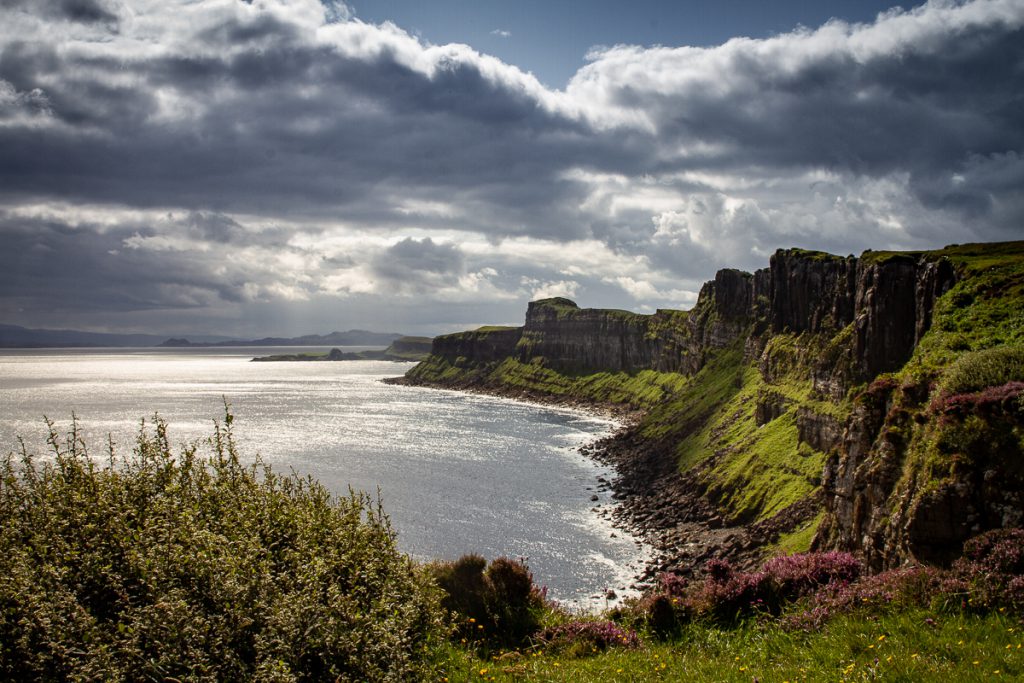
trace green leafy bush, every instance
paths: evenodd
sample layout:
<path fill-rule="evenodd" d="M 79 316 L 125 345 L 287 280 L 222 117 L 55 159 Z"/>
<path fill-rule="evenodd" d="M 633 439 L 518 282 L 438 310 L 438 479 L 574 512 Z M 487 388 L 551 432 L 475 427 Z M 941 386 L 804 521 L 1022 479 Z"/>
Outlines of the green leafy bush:
<path fill-rule="evenodd" d="M 459 630 L 463 636 L 471 639 L 485 637 L 507 644 L 518 644 L 538 630 L 544 605 L 543 593 L 534 585 L 532 575 L 523 561 L 503 557 L 495 559 L 488 565 L 482 555 L 468 554 L 453 562 L 436 562 L 429 566 L 437 583 L 444 593 L 442 604 L 454 615 Z"/>
<path fill-rule="evenodd" d="M 65 439 L 51 426 L 49 458 L 32 457 L 25 448 L 0 460 L 0 680 L 221 681 L 419 680 L 424 673 L 427 644 L 439 631 L 437 595 L 428 578 L 397 550 L 387 517 L 364 493 L 337 498 L 311 479 L 280 475 L 259 463 L 243 465 L 235 448 L 229 413 L 208 441 L 172 453 L 164 421 L 142 426 L 133 455 L 119 459 L 110 447 L 109 463 L 102 467 L 88 453 L 75 423 Z"/>
<path fill-rule="evenodd" d="M 991 386 L 997 386 L 1013 381 L 1024 381 L 1024 346 L 1012 345 L 1004 345 L 964 354 L 949 366 L 942 377 L 940 386 L 943 392 L 948 395 L 976 392 Z"/>

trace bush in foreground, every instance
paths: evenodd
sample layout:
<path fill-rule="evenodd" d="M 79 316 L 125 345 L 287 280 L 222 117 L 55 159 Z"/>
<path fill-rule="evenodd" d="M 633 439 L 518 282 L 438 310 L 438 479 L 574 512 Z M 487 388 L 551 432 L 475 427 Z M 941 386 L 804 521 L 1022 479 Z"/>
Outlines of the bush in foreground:
<path fill-rule="evenodd" d="M 545 605 L 542 591 L 534 585 L 532 575 L 523 561 L 502 557 L 494 559 L 490 564 L 480 555 L 468 554 L 453 562 L 439 561 L 430 565 L 431 572 L 443 593 L 443 605 L 453 616 L 461 635 L 470 640 L 487 638 L 503 644 L 518 645 L 540 628 L 540 618 Z"/>
<path fill-rule="evenodd" d="M 173 455 L 163 421 L 142 426 L 133 455 L 120 459 L 111 451 L 109 464 L 100 467 L 87 452 L 75 425 L 64 439 L 51 427 L 52 457 L 42 460 L 21 449 L 20 455 L 10 454 L 0 462 L 0 676 L 3 680 L 207 680 L 212 681 L 417 680 L 424 674 L 427 644 L 438 631 L 436 589 L 397 548 L 388 520 L 364 493 L 337 498 L 311 479 L 276 474 L 260 464 L 243 465 L 233 443 L 230 413 L 206 443 L 208 455 L 200 455 L 199 444 Z"/>

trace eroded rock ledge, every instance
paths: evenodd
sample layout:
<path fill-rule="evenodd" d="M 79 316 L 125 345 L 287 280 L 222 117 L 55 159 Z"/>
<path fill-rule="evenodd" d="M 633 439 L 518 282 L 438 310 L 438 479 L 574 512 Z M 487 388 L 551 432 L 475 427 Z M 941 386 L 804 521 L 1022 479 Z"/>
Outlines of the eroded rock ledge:
<path fill-rule="evenodd" d="M 618 468 L 619 521 L 638 530 L 665 553 L 659 568 L 688 572 L 710 557 L 726 557 L 743 566 L 769 553 L 814 547 L 852 550 L 878 569 L 910 561 L 944 562 L 958 554 L 966 537 L 993 527 L 1019 524 L 1022 484 L 1021 401 L 1015 394 L 971 418 L 999 432 L 999 448 L 966 453 L 947 432 L 952 428 L 941 385 L 951 362 L 990 346 L 1024 344 L 1024 242 L 993 245 L 964 245 L 931 252 L 866 252 L 858 258 L 794 249 L 776 251 L 767 267 L 752 274 L 727 268 L 703 286 L 694 309 L 642 315 L 625 311 L 581 308 L 563 297 L 530 302 L 523 327 L 491 327 L 435 338 L 429 358 L 409 371 L 403 382 L 640 411 L 628 429 L 587 451 Z"/>

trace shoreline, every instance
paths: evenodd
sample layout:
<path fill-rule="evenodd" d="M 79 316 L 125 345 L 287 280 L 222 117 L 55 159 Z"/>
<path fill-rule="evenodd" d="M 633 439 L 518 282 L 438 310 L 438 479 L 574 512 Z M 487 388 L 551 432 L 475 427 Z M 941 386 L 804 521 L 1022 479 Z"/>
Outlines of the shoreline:
<path fill-rule="evenodd" d="M 707 496 L 699 474 L 709 465 L 705 462 L 684 473 L 678 471 L 671 445 L 646 440 L 637 430 L 644 411 L 621 405 L 590 401 L 576 397 L 563 397 L 533 391 L 481 385 L 449 385 L 410 381 L 403 376 L 383 379 L 383 383 L 480 394 L 540 405 L 575 409 L 618 423 L 610 435 L 579 445 L 578 452 L 597 463 L 611 467 L 615 478 L 600 483 L 611 491 L 614 504 L 609 510 L 594 506 L 591 510 L 620 530 L 638 539 L 650 554 L 643 571 L 633 579 L 640 590 L 656 583 L 660 574 L 669 573 L 692 577 L 701 574 L 705 563 L 712 559 L 726 559 L 738 570 L 753 571 L 768 557 L 780 533 L 812 519 L 816 510 L 817 497 L 807 499 L 785 509 L 768 519 L 752 523 L 726 519 Z"/>

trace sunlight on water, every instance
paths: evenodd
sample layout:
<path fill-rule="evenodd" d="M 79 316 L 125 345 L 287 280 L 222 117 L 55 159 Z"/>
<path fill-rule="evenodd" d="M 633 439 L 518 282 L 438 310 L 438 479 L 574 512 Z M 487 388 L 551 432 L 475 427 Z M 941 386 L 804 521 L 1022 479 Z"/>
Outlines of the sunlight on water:
<path fill-rule="evenodd" d="M 399 546 L 417 558 L 454 558 L 466 552 L 527 558 L 536 578 L 556 599 L 584 606 L 604 605 L 604 592 L 612 587 L 621 595 L 642 566 L 643 556 L 632 537 L 614 529 L 590 508 L 612 504 L 607 492 L 598 492 L 597 478 L 611 473 L 576 452 L 578 446 L 610 431 L 612 423 L 582 413 L 457 392 L 385 385 L 379 379 L 404 373 L 411 364 L 386 362 L 250 363 L 250 357 L 290 351 L 270 348 L 230 349 L 0 351 L 0 446 L 10 451 L 20 434 L 37 453 L 45 450 L 44 414 L 66 429 L 72 413 L 78 416 L 93 454 L 103 455 L 109 433 L 121 448 L 130 448 L 141 419 L 157 413 L 169 422 L 172 442 L 185 443 L 210 435 L 213 419 L 222 417 L 224 399 L 230 403 L 243 453 L 258 453 L 276 469 L 313 475 L 334 492 L 345 493 L 349 486 L 381 495 L 399 535 Z"/>

